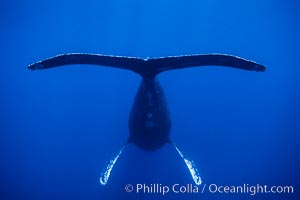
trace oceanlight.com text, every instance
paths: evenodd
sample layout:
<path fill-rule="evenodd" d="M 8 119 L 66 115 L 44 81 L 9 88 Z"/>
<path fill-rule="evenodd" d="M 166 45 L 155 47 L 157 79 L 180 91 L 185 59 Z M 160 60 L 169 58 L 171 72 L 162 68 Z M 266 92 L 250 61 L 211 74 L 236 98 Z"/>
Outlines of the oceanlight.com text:
<path fill-rule="evenodd" d="M 230 194 L 248 194 L 254 196 L 252 195 L 261 194 L 290 194 L 294 193 L 294 187 L 292 186 L 274 186 L 262 185 L 258 184 L 254 185 L 245 184 L 237 186 L 229 186 L 213 184 L 209 184 L 211 185 L 208 185 L 208 191 L 211 193 Z M 205 183 L 203 187 L 206 187 Z"/>

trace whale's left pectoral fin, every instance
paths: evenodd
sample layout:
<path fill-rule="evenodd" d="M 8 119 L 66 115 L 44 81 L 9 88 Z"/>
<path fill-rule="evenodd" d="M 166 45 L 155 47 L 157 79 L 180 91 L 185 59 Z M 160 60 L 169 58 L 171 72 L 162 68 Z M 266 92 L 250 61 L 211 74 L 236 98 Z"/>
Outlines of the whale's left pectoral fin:
<path fill-rule="evenodd" d="M 123 145 L 121 149 L 120 150 L 117 155 L 116 155 L 108 162 L 106 166 L 103 170 L 100 177 L 99 181 L 101 185 L 105 185 L 107 184 L 112 170 L 118 159 L 122 153 L 126 145 L 127 144 Z"/>

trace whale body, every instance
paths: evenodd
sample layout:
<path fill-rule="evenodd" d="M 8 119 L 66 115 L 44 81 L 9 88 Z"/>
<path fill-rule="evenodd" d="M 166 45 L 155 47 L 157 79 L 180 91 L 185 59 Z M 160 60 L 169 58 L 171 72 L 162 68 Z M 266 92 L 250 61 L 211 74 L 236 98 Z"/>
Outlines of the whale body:
<path fill-rule="evenodd" d="M 266 69 L 264 66 L 252 61 L 235 56 L 223 54 L 184 55 L 146 59 L 133 57 L 115 56 L 96 54 L 91 54 L 71 53 L 58 55 L 32 64 L 28 66 L 29 69 L 34 70 L 47 69 L 61 66 L 79 64 L 84 64 L 101 66 L 105 66 L 133 71 L 141 76 L 142 79 L 132 107 L 129 119 L 129 131 L 130 135 L 126 144 L 133 143 L 145 151 L 154 151 L 162 147 L 164 144 L 169 143 L 173 145 L 184 160 L 191 171 L 192 176 L 196 174 L 192 166 L 189 161 L 185 159 L 183 155 L 178 148 L 174 145 L 170 139 L 171 121 L 166 101 L 163 90 L 156 75 L 166 71 L 191 67 L 212 66 L 222 66 L 251 71 L 262 72 Z M 103 185 L 106 184 L 111 170 L 122 151 L 124 146 L 119 153 L 110 163 L 100 181 Z M 196 184 L 202 183 L 200 177 L 194 177 Z"/>

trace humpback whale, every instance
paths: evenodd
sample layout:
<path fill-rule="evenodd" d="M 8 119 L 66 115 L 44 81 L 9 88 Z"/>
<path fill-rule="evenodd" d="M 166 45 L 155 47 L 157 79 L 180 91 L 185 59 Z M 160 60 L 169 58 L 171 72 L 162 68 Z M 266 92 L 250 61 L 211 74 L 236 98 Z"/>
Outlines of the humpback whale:
<path fill-rule="evenodd" d="M 229 67 L 251 71 L 261 72 L 265 71 L 265 67 L 253 61 L 248 60 L 235 56 L 223 54 L 211 54 L 174 56 L 144 59 L 135 57 L 116 56 L 96 54 L 69 53 L 55 56 L 29 65 L 28 68 L 32 70 L 47 69 L 67 65 L 82 64 L 104 66 L 128 70 L 132 71 L 140 75 L 142 79 L 132 107 L 129 119 L 129 136 L 128 140 L 117 155 L 109 163 L 100 179 L 100 183 L 104 185 L 107 183 L 111 170 L 127 143 L 133 143 L 145 151 L 155 151 L 167 143 L 172 144 L 185 162 L 196 184 L 201 184 L 201 178 L 193 164 L 193 162 L 185 158 L 182 153 L 174 143 L 170 140 L 171 121 L 166 101 L 163 90 L 158 80 L 157 75 L 166 71 L 191 67 L 212 66 L 220 66 Z"/>

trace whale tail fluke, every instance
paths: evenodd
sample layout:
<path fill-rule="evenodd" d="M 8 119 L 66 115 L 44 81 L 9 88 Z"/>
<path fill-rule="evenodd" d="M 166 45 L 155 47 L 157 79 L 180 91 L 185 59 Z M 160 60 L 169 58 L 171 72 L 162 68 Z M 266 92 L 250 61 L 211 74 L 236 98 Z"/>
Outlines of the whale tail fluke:
<path fill-rule="evenodd" d="M 68 54 L 61 54 L 32 64 L 28 66 L 29 69 L 34 70 L 41 69 L 45 69 L 67 65 L 82 64 L 105 66 L 123 69 L 130 70 L 139 74 L 143 77 L 155 76 L 159 73 L 170 70 L 186 68 L 190 67 L 209 66 L 222 66 L 229 67 L 246 70 L 253 71 L 263 72 L 266 68 L 262 65 L 255 63 L 255 62 L 231 55 L 221 54 L 184 55 L 180 56 L 173 56 L 156 58 L 146 59 L 139 58 L 135 57 L 115 56 L 96 54 L 70 53 Z"/>

